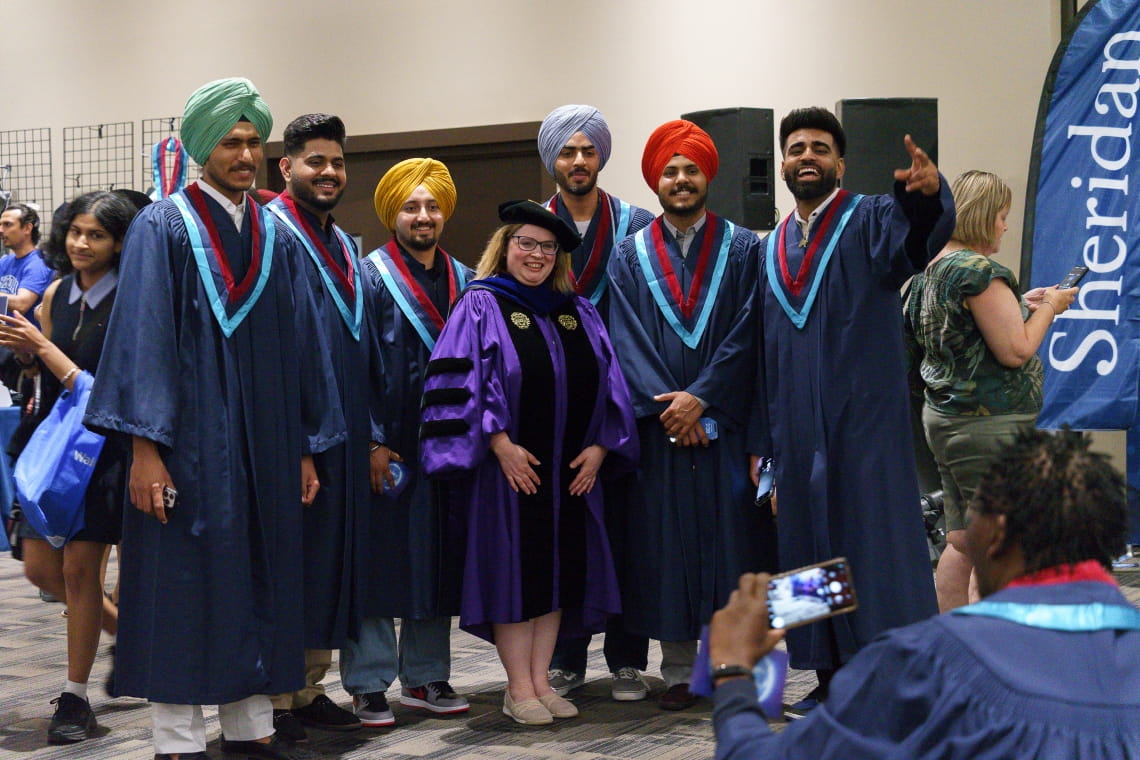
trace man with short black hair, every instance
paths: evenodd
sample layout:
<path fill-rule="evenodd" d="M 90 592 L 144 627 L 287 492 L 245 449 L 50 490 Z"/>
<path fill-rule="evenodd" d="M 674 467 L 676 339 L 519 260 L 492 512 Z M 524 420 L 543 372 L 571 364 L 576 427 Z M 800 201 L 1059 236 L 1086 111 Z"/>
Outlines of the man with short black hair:
<path fill-rule="evenodd" d="M 597 187 L 598 175 L 611 157 L 612 137 L 603 113 L 591 106 L 569 104 L 554 109 L 541 124 L 537 140 L 540 157 L 557 184 L 557 191 L 545 206 L 578 231 L 583 243 L 571 252 L 571 275 L 576 292 L 592 301 L 605 321 L 608 311 L 608 263 L 620 240 L 644 228 L 655 219 L 651 211 L 632 205 Z M 649 690 L 639 671 L 647 667 L 648 638 L 626 632 L 622 615 L 607 620 L 604 644 L 605 661 L 611 673 L 611 697 L 619 701 L 636 701 L 646 697 Z M 640 561 L 640 555 L 625 534 L 624 517 L 632 475 L 616 475 L 603 481 L 607 529 L 620 581 L 624 565 Z M 562 697 L 585 682 L 589 636 L 560 637 L 553 656 L 548 680 L 555 693 Z"/>
<path fill-rule="evenodd" d="M 305 689 L 273 697 L 275 728 L 280 736 L 298 742 L 308 739 L 304 726 L 344 732 L 363 727 L 355 715 L 333 703 L 320 683 L 331 666 L 333 649 L 340 649 L 360 624 L 362 582 L 367 576 L 370 552 L 367 527 L 368 491 L 369 392 L 373 385 L 369 376 L 368 342 L 362 312 L 361 278 L 355 243 L 335 222 L 331 213 L 341 198 L 347 183 L 344 152 L 345 128 L 340 117 L 315 112 L 297 117 L 284 130 L 284 154 L 278 167 L 285 182 L 285 191 L 266 206 L 297 238 L 306 254 L 303 266 L 316 302 L 318 323 L 327 344 L 347 429 L 347 440 L 313 456 L 317 474 L 324 486 L 303 515 L 303 538 L 305 649 Z"/>
<path fill-rule="evenodd" d="M 828 681 L 837 669 L 883 630 L 921 620 L 938 612 L 922 523 L 910 423 L 899 288 L 940 250 L 954 228 L 955 213 L 949 188 L 928 156 L 907 137 L 904 143 L 912 165 L 896 171 L 894 195 L 860 196 L 838 187 L 845 170 L 846 136 L 837 118 L 824 108 L 805 108 L 791 111 L 780 123 L 781 172 L 796 202 L 793 210 L 763 242 L 755 316 L 759 345 L 748 446 L 755 459 L 771 458 L 777 497 L 780 567 L 788 570 L 846 555 L 858 583 L 859 611 L 789 631 L 788 642 L 792 668 L 816 670 L 820 686 L 788 711 L 788 717 L 799 717 L 826 698 Z"/>
<path fill-rule="evenodd" d="M 767 575 L 743 575 L 728 605 L 712 618 L 709 652 L 716 686 L 714 716 L 718 758 L 941 758 L 1127 758 L 1140 754 L 1140 612 L 1124 598 L 1109 571 L 1124 547 L 1127 513 L 1124 481 L 1105 456 L 1089 451 L 1089 438 L 1072 432 L 1027 431 L 1008 447 L 981 482 L 969 510 L 966 542 L 984 600 L 884 634 L 861 651 L 834 676 L 827 701 L 778 735 L 771 732 L 758 701 L 751 668 L 774 648 L 784 632 L 768 630 Z"/>
<path fill-rule="evenodd" d="M 37 246 L 40 239 L 40 220 L 37 212 L 32 206 L 22 203 L 12 203 L 0 215 L 0 240 L 9 252 L 0 259 L 0 294 L 8 294 L 8 311 L 18 311 L 36 324 L 33 311 L 54 276 L 54 272 L 49 268 Z"/>

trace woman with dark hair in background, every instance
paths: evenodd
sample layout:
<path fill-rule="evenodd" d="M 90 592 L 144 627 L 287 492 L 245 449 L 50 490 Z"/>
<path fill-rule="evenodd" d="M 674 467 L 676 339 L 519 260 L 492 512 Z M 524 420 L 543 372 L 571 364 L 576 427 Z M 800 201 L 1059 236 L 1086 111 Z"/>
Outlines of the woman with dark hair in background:
<path fill-rule="evenodd" d="M 0 317 L 0 346 L 38 360 L 42 376 L 38 407 L 22 419 L 8 451 L 16 456 L 64 389 L 71 390 L 80 371 L 96 374 L 117 283 L 117 266 L 124 236 L 136 209 L 117 193 L 98 191 L 77 197 L 55 221 L 48 243 L 48 261 L 64 275 L 46 290 L 39 313 L 42 332 L 18 311 Z M 108 546 L 119 543 L 128 452 L 123 442 L 108 437 L 86 492 L 84 527 L 60 549 L 53 548 L 25 524 L 22 529 L 25 574 L 37 587 L 67 602 L 68 675 L 65 690 L 53 703 L 57 706 L 48 731 L 48 743 L 65 744 L 89 738 L 98 726 L 87 699 L 87 683 L 97 651 L 101 627 L 113 635 L 118 621 L 115 607 L 105 597 L 102 582 L 102 563 Z"/>
<path fill-rule="evenodd" d="M 580 244 L 579 236 L 561 219 L 533 201 L 521 201 L 500 205 L 499 215 L 504 224 L 491 237 L 473 280 L 456 304 L 439 337 L 426 371 L 422 463 L 428 475 L 453 477 L 452 536 L 463 559 L 460 627 L 493 642 L 508 676 L 503 712 L 520 724 L 537 725 L 578 715 L 577 707 L 551 689 L 547 672 L 560 628 L 578 636 L 603 629 L 606 618 L 620 611 L 617 581 L 604 524 L 600 471 L 604 462 L 632 467 L 639 450 L 629 393 L 600 317 L 588 300 L 574 295 L 570 280 L 570 252 Z"/>
<path fill-rule="evenodd" d="M 1039 288 L 1022 296 L 1014 273 L 990 257 L 999 250 L 1013 193 L 999 177 L 986 171 L 967 171 L 951 183 L 958 217 L 955 230 L 944 248 L 912 282 L 903 320 L 908 346 L 924 384 L 923 426 L 941 477 L 946 515 L 947 544 L 936 569 L 936 589 L 941 612 L 967 604 L 972 565 L 965 553 L 965 513 L 980 478 L 1005 444 L 1011 443 L 1020 431 L 1033 428 L 1042 403 L 1043 366 L 1036 352 L 1057 315 L 1067 310 L 1078 289 Z"/>

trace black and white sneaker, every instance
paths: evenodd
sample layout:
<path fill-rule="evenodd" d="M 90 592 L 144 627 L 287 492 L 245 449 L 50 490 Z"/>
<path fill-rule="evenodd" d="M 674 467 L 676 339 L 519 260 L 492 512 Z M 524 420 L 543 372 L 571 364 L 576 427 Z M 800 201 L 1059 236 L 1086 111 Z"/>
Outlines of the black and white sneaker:
<path fill-rule="evenodd" d="M 88 701 L 68 692 L 64 692 L 51 703 L 57 706 L 50 723 L 48 731 L 48 744 L 69 744 L 78 742 L 91 737 L 98 726 Z"/>

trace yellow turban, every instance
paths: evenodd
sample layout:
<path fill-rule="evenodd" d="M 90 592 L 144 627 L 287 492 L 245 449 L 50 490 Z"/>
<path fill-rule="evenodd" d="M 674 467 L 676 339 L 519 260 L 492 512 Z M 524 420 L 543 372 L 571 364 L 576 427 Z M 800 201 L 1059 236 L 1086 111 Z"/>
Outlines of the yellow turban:
<path fill-rule="evenodd" d="M 203 165 L 223 137 L 243 118 L 252 123 L 263 141 L 267 140 L 272 129 L 273 120 L 269 108 L 251 81 L 244 78 L 230 78 L 212 81 L 202 86 L 191 95 L 186 104 L 180 130 L 183 145 L 197 164 Z"/>
<path fill-rule="evenodd" d="M 374 205 L 378 218 L 390 230 L 394 230 L 395 220 L 401 208 L 418 186 L 424 185 L 438 204 L 446 222 L 454 211 L 457 199 L 457 192 L 450 173 L 442 162 L 429 158 L 411 158 L 400 162 L 387 171 L 377 184 L 374 195 Z"/>

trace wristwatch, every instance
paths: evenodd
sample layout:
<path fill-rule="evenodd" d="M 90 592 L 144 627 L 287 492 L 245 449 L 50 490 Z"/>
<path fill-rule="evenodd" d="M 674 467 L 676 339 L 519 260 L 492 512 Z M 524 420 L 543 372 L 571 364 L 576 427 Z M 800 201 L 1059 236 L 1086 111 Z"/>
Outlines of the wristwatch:
<path fill-rule="evenodd" d="M 746 677 L 751 675 L 751 670 L 741 665 L 721 664 L 714 668 L 710 676 L 714 682 L 721 679 L 725 678 L 742 676 Z"/>

